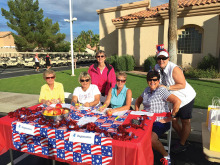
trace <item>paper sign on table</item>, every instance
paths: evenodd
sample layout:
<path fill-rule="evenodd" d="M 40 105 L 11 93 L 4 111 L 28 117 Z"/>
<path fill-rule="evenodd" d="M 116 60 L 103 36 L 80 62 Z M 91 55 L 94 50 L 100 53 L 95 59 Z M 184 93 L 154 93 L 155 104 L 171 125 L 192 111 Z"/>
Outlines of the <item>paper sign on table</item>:
<path fill-rule="evenodd" d="M 102 115 L 106 114 L 106 111 L 110 108 L 105 108 L 102 112 L 97 109 L 96 109 L 92 111 L 93 113 L 104 114 Z"/>
<path fill-rule="evenodd" d="M 20 133 L 25 133 L 30 135 L 34 135 L 35 126 L 23 123 L 19 123 L 19 121 L 16 125 L 16 131 Z"/>
<path fill-rule="evenodd" d="M 93 122 L 94 123 L 97 119 L 97 117 L 88 117 L 84 116 L 80 119 L 79 120 L 77 124 L 80 125 L 78 126 L 84 125 L 88 123 Z"/>
<path fill-rule="evenodd" d="M 129 114 L 136 115 L 142 115 L 153 116 L 155 114 L 153 113 L 140 111 L 131 111 L 131 113 Z"/>
<path fill-rule="evenodd" d="M 94 140 L 95 134 L 93 133 L 89 133 L 77 132 L 71 131 L 69 139 L 69 141 L 74 142 L 79 142 L 83 143 L 94 144 Z"/>
<path fill-rule="evenodd" d="M 126 110 L 122 111 L 114 112 L 113 115 L 119 116 L 123 116 L 128 110 Z"/>

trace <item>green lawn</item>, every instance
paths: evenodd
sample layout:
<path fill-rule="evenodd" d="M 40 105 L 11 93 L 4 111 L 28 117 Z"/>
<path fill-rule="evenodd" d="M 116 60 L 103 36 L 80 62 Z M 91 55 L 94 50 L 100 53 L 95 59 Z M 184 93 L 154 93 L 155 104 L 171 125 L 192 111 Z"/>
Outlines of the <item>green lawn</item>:
<path fill-rule="evenodd" d="M 14 78 L 4 79 L 0 80 L 0 91 L 7 92 L 23 93 L 32 94 L 39 94 L 41 86 L 46 82 L 42 79 L 42 74 L 37 74 L 39 75 L 34 75 L 18 77 Z M 203 108 L 207 108 L 207 106 L 211 104 L 212 98 L 215 96 L 220 96 L 220 82 L 218 81 L 198 80 L 194 80 L 188 79 L 187 81 L 191 84 L 196 91 L 197 95 L 195 101 L 194 107 Z M 89 69 L 87 68 L 81 68 L 79 69 L 75 69 L 75 75 L 77 76 L 71 76 L 71 72 L 70 70 L 66 71 L 56 72 L 57 76 L 56 81 L 59 82 L 63 83 L 65 91 L 66 92 L 70 92 L 72 93 L 75 87 L 79 86 L 78 79 L 79 73 L 82 71 L 86 71 Z M 128 88 L 132 89 L 133 98 L 138 98 L 136 97 L 140 96 L 143 91 L 147 86 L 147 82 L 146 81 L 145 76 L 141 76 L 129 73 L 128 75 L 126 84 Z"/>

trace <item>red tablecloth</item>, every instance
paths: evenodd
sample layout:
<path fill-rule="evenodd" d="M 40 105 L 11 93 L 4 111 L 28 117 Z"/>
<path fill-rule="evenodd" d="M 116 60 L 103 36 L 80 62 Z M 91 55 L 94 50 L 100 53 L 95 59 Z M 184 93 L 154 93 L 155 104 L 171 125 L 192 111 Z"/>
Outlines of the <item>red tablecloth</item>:
<path fill-rule="evenodd" d="M 113 157 L 112 161 L 109 165 L 117 165 L 115 164 L 122 165 L 153 165 L 154 161 L 154 159 L 151 142 L 151 135 L 153 122 L 154 122 L 156 118 L 155 115 L 151 117 L 151 120 L 147 120 L 147 126 L 144 127 L 144 130 L 140 129 L 138 129 L 130 128 L 132 132 L 134 132 L 137 137 L 138 135 L 138 139 L 133 139 L 130 141 L 125 141 L 113 140 L 112 143 L 113 153 Z M 11 123 L 15 120 L 6 116 L 4 117 L 0 118 L 0 155 L 4 153 L 9 149 L 12 148 L 10 149 L 16 150 L 12 142 L 12 132 Z M 66 162 L 72 164 L 84 164 L 82 163 L 72 163 L 59 158 L 51 157 L 44 155 L 40 154 L 36 154 L 34 153 L 34 155 L 35 155 L 46 158 L 52 159 L 56 159 L 57 161 Z M 124 123 L 129 123 L 132 118 L 136 118 L 138 116 L 133 115 L 129 115 L 126 119 Z M 30 108 L 35 108 L 37 105 L 32 107 Z M 33 154 L 33 153 L 28 152 L 29 154 Z"/>

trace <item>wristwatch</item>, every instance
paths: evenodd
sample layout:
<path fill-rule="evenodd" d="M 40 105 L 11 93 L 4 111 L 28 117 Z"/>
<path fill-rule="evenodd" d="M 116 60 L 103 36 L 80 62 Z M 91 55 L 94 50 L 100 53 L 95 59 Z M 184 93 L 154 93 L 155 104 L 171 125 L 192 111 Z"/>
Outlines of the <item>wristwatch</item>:
<path fill-rule="evenodd" d="M 167 90 L 170 90 L 170 86 L 168 84 L 166 87 Z"/>
<path fill-rule="evenodd" d="M 172 118 L 175 118 L 175 115 L 171 115 Z"/>

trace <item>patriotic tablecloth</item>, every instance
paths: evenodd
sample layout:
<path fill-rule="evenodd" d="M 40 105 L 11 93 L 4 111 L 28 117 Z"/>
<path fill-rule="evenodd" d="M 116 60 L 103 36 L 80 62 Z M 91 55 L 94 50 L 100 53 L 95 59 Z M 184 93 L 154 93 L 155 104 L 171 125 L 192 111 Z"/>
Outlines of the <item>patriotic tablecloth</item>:
<path fill-rule="evenodd" d="M 36 136 L 18 134 L 15 129 L 16 120 L 15 121 L 7 116 L 0 119 L 0 154 L 4 153 L 10 148 L 19 150 L 42 157 L 54 159 L 62 162 L 66 162 L 72 164 L 84 163 L 95 164 L 102 164 L 110 162 L 111 158 L 109 157 L 114 156 L 110 164 L 136 164 L 153 164 L 153 155 L 151 143 L 151 137 L 152 125 L 156 117 L 151 117 L 151 120 L 146 121 L 146 126 L 143 130 L 130 128 L 130 131 L 134 132 L 138 138 L 135 138 L 130 141 L 109 140 L 109 138 L 101 137 L 97 135 L 95 138 L 94 145 L 90 145 L 83 143 L 75 143 L 67 141 L 69 132 L 63 127 L 56 129 L 52 129 L 46 126 L 41 126 L 36 124 Z M 95 123 L 97 125 L 101 128 L 106 130 L 109 132 L 114 132 L 117 127 L 124 122 L 125 124 L 130 122 L 131 118 L 135 118 L 138 116 L 129 115 L 127 113 L 118 120 L 120 121 L 115 121 L 115 116 L 109 118 L 105 116 L 100 116 Z M 81 111 L 80 113 L 78 112 L 71 113 L 70 117 L 78 120 L 84 116 L 90 116 L 97 115 L 87 111 Z M 107 140 L 109 142 L 105 145 L 103 142 Z M 82 131 L 87 131 L 85 130 L 79 130 Z M 77 163 L 70 163 L 75 162 Z"/>

